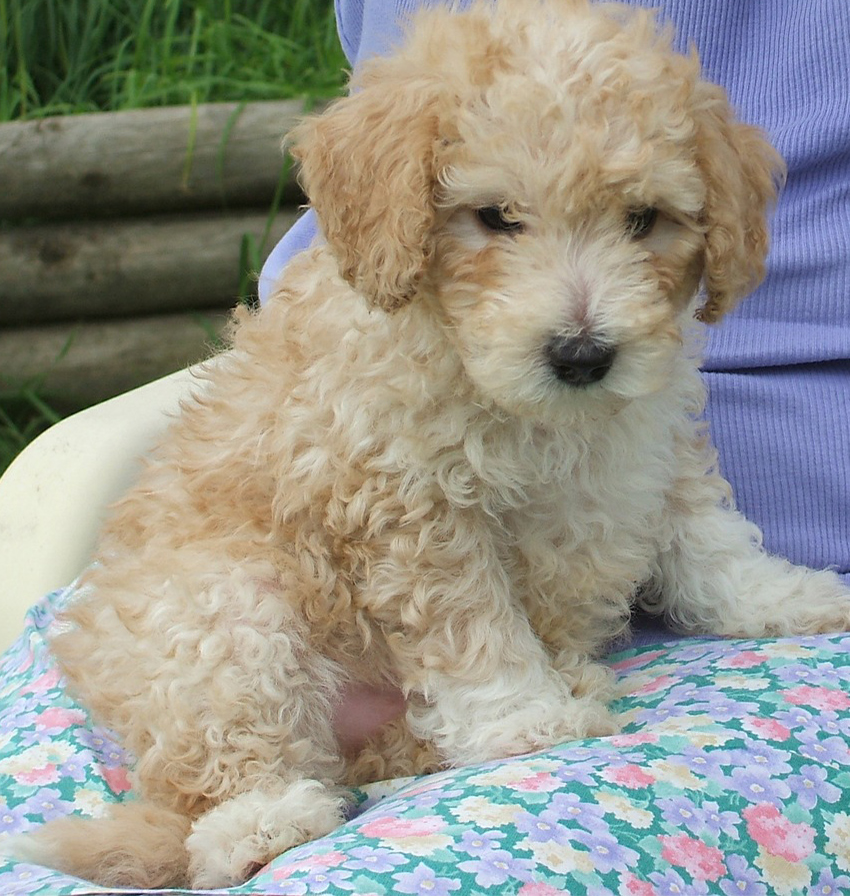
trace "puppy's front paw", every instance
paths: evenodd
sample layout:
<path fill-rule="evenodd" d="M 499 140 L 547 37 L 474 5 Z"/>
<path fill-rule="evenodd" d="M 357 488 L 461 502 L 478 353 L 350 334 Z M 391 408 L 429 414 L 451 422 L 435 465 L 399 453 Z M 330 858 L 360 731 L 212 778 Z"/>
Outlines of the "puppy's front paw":
<path fill-rule="evenodd" d="M 742 589 L 738 600 L 720 623 L 718 634 L 742 637 L 786 636 L 841 632 L 850 630 L 850 591 L 836 574 L 830 571 L 815 571 L 770 557 L 771 565 L 767 567 L 770 572 L 748 589 Z"/>
<path fill-rule="evenodd" d="M 808 570 L 799 587 L 799 596 L 796 601 L 789 602 L 787 623 L 794 633 L 829 633 L 850 631 L 850 591 L 836 574 L 830 571 L 812 572 Z"/>
<path fill-rule="evenodd" d="M 494 738 L 493 744 L 502 756 L 516 755 L 543 749 L 570 741 L 616 734 L 620 728 L 618 721 L 603 703 L 591 698 L 568 698 L 542 713 L 535 707 L 520 711 L 500 721 L 501 737 Z"/>
<path fill-rule="evenodd" d="M 612 735 L 620 731 L 618 721 L 603 703 L 591 698 L 576 698 L 562 694 L 557 701 L 546 702 L 540 699 L 530 700 L 522 707 L 498 716 L 486 724 L 479 724 L 468 736 L 459 753 L 449 757 L 451 765 L 473 764 L 537 751 L 575 740 Z"/>

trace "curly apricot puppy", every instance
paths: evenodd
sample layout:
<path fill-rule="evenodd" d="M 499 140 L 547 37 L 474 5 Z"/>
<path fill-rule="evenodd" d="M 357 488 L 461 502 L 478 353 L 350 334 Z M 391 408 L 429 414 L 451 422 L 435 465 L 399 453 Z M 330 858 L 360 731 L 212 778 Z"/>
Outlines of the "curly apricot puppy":
<path fill-rule="evenodd" d="M 281 852 L 339 825 L 348 781 L 492 759 L 617 730 L 607 708 L 611 680 L 594 658 L 627 626 L 633 602 L 641 599 L 684 631 L 751 637 L 848 628 L 850 598 L 834 574 L 798 568 L 759 549 L 760 532 L 736 512 L 697 418 L 703 401 L 691 320 L 716 321 L 762 279 L 767 245 L 765 217 L 783 166 L 757 129 L 736 121 L 722 90 L 700 79 L 698 60 L 677 55 L 648 12 L 575 0 L 479 1 L 463 12 L 434 9 L 416 15 L 401 51 L 363 66 L 351 95 L 296 128 L 292 143 L 325 239 L 290 264 L 272 301 L 260 313 L 237 315 L 231 350 L 208 367 L 205 387 L 186 406 L 134 489 L 118 506 L 55 650 L 72 689 L 134 751 L 139 799 L 98 820 L 55 822 L 23 843 L 26 856 L 106 884 L 219 886 L 237 882 Z M 353 757 L 340 747 L 332 723 L 343 689 L 354 684 L 401 690 L 407 711 Z"/>

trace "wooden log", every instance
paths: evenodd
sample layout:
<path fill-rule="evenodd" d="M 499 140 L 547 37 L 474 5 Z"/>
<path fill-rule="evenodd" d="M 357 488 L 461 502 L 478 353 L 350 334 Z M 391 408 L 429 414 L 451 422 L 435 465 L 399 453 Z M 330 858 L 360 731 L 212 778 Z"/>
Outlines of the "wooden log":
<path fill-rule="evenodd" d="M 238 296 L 241 246 L 246 234 L 259 244 L 268 220 L 266 214 L 237 212 L 16 227 L 0 230 L 0 327 L 78 319 L 145 315 L 192 308 L 231 307 Z M 277 215 L 270 230 L 266 253 L 294 222 L 297 212 L 290 207 Z"/>
<path fill-rule="evenodd" d="M 59 410 L 66 411 L 78 409 L 121 393 L 208 357 L 228 318 L 228 314 L 214 309 L 204 312 L 156 316 L 132 320 L 0 330 L 0 388 L 14 392 L 23 383 L 38 384 L 40 393 Z"/>
<path fill-rule="evenodd" d="M 304 110 L 302 101 L 274 101 L 243 104 L 222 103 L 64 116 L 0 124 L 0 219 L 47 218 L 137 214 L 155 211 L 269 205 L 283 169 L 282 139 Z M 289 177 L 291 199 L 295 191 L 294 180 Z"/>

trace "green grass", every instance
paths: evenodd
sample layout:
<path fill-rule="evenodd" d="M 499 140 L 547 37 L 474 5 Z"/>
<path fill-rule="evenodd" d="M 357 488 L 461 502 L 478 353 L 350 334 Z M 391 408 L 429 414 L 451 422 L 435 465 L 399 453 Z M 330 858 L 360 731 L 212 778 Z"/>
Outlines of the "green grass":
<path fill-rule="evenodd" d="M 300 97 L 314 100 L 341 92 L 346 62 L 338 41 L 331 0 L 204 0 L 192 3 L 181 0 L 0 0 L 0 121 L 34 119 L 52 115 L 222 101 L 251 101 Z M 34 436 L 57 419 L 55 411 L 44 401 L 38 382 L 10 383 L 0 380 L 0 473 Z M 262 259 L 262 247 L 247 239 L 242 246 L 244 270 L 257 269 Z"/>
<path fill-rule="evenodd" d="M 330 0 L 213 0 L 191 3 L 180 0 L 0 0 L 0 121 L 59 114 L 226 100 L 247 101 L 309 95 L 326 96 L 340 91 L 345 61 L 337 37 Z"/>

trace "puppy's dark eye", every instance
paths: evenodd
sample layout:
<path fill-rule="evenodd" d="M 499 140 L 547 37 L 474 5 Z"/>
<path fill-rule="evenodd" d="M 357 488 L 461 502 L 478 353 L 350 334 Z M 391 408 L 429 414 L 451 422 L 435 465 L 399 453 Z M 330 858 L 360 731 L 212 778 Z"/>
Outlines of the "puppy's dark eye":
<path fill-rule="evenodd" d="M 523 228 L 522 223 L 516 220 L 512 220 L 506 216 L 506 211 L 503 207 L 497 206 L 489 206 L 476 209 L 475 214 L 479 222 L 490 231 L 504 233 L 514 233 L 521 232 Z"/>
<path fill-rule="evenodd" d="M 634 240 L 639 240 L 649 235 L 653 229 L 656 223 L 658 215 L 658 209 L 651 207 L 645 207 L 638 209 L 633 209 L 627 214 L 626 227 L 628 236 Z"/>

